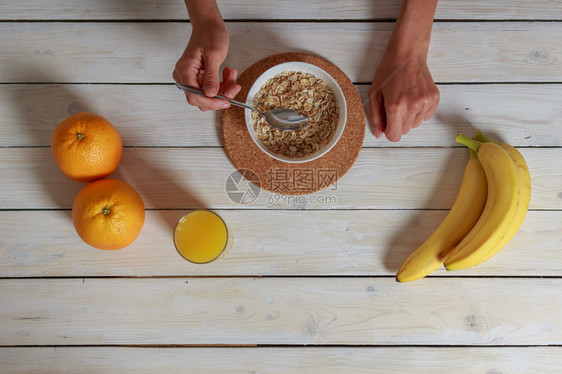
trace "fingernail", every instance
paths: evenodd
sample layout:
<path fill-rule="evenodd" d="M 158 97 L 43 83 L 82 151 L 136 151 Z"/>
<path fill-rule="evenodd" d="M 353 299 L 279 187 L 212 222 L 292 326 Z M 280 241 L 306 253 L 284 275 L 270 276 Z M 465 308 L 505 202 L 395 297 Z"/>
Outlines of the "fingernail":
<path fill-rule="evenodd" d="M 241 88 L 242 87 L 238 87 L 235 89 L 234 96 L 235 96 L 240 92 Z"/>
<path fill-rule="evenodd" d="M 225 103 L 220 106 L 222 107 L 220 108 L 225 109 L 230 107 L 230 104 L 229 103 Z"/>
<path fill-rule="evenodd" d="M 382 132 L 378 129 L 376 129 L 375 132 L 375 136 L 377 139 L 381 137 L 382 136 Z"/>
<path fill-rule="evenodd" d="M 207 85 L 206 87 L 205 85 L 204 91 L 206 92 L 210 91 L 214 91 L 216 90 L 216 86 L 214 85 Z"/>

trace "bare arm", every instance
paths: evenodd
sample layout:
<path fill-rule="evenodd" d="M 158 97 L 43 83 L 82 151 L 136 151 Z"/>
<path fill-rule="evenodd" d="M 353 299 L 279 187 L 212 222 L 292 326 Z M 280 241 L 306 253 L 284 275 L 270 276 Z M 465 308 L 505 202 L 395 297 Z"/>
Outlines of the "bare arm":
<path fill-rule="evenodd" d="M 202 88 L 207 98 L 186 93 L 186 100 L 192 105 L 197 106 L 202 110 L 216 110 L 225 108 L 229 106 L 228 101 L 209 98 L 219 94 L 232 98 L 240 91 L 240 86 L 236 84 L 237 71 L 226 67 L 223 71 L 223 82 L 220 81 L 219 73 L 220 67 L 227 55 L 229 46 L 228 32 L 218 7 L 214 0 L 184 0 L 189 14 L 192 31 L 190 39 L 184 52 L 176 64 L 172 77 L 178 82 L 191 86 Z"/>
<path fill-rule="evenodd" d="M 412 128 L 418 127 L 423 121 L 430 119 L 437 107 L 439 100 L 439 93 L 427 66 L 427 58 L 433 21 L 437 0 L 403 0 L 399 15 L 386 49 L 385 54 L 375 74 L 369 94 L 369 100 L 371 112 L 370 118 L 373 125 L 375 135 L 378 139 L 384 132 L 389 140 L 397 141 Z"/>

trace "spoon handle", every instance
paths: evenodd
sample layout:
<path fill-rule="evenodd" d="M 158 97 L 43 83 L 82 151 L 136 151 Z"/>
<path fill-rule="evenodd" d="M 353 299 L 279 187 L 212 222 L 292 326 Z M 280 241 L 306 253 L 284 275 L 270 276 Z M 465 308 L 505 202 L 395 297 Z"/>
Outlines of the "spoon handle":
<path fill-rule="evenodd" d="M 236 106 L 242 107 L 251 110 L 253 110 L 259 113 L 260 112 L 253 107 L 244 103 L 219 95 L 217 95 L 212 98 L 215 99 L 220 99 L 225 100 Z M 206 96 L 203 91 L 197 88 L 186 86 L 176 82 L 175 85 L 182 91 L 194 94 L 201 96 Z"/>

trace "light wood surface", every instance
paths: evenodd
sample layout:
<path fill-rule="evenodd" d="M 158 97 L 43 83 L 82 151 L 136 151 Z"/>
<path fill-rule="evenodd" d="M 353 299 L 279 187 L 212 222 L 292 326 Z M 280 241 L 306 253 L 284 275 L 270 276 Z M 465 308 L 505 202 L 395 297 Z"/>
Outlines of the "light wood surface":
<path fill-rule="evenodd" d="M 291 198 L 262 191 L 254 202 L 244 205 L 232 201 L 225 189 L 226 180 L 235 170 L 221 148 L 130 148 L 125 151 L 118 169 L 109 177 L 125 180 L 137 189 L 145 201 L 146 207 L 150 209 L 229 208 L 264 209 L 449 209 L 457 195 L 468 156 L 467 150 L 462 148 L 364 148 L 352 168 L 334 185 L 307 197 Z M 0 148 L 0 158 L 6 163 L 0 181 L 0 207 L 4 209 L 70 209 L 76 193 L 85 185 L 66 178 L 56 167 L 49 148 Z M 562 163 L 557 162 L 562 156 L 561 148 L 524 148 L 520 150 L 531 170 L 532 192 L 530 209 L 561 209 L 560 182 L 562 174 Z"/>
<path fill-rule="evenodd" d="M 188 18 L 183 0 L 98 1 L 94 0 L 51 0 L 48 7 L 40 6 L 33 0 L 20 0 L 3 4 L 0 19 L 32 20 L 37 19 L 46 20 L 122 20 L 152 20 L 156 19 L 169 20 L 184 20 Z M 245 0 L 217 0 L 224 19 L 250 19 L 273 20 L 284 19 L 313 20 L 317 19 L 330 20 L 340 19 L 373 20 L 395 19 L 401 2 L 393 0 L 311 0 L 304 1 L 292 0 L 260 0 L 258 7 L 255 2 Z M 478 0 L 467 2 L 456 0 L 440 0 L 436 12 L 436 19 L 482 19 L 507 20 L 511 19 L 546 20 L 560 20 L 562 16 L 562 2 L 558 0 L 538 0 L 534 1 L 512 0 L 507 4 L 501 0 Z"/>
<path fill-rule="evenodd" d="M 334 211 L 216 210 L 226 221 L 234 239 L 229 248 L 219 260 L 204 266 L 184 261 L 174 249 L 171 231 L 185 210 L 156 210 L 147 212 L 145 227 L 136 242 L 125 249 L 117 251 L 99 251 L 83 243 L 77 236 L 72 225 L 69 211 L 0 211 L 0 226 L 10 227 L 0 248 L 0 274 L 5 277 L 152 276 L 203 276 L 214 275 L 247 276 L 320 275 L 393 276 L 402 262 L 440 223 L 448 211 L 420 210 L 397 210 L 371 211 L 340 210 Z M 529 211 L 523 225 L 511 242 L 497 255 L 479 266 L 460 271 L 448 272 L 442 267 L 431 276 L 559 276 L 562 253 L 559 249 L 562 215 L 561 211 Z M 31 244 L 27 235 L 30 227 L 35 227 L 37 242 Z"/>
<path fill-rule="evenodd" d="M 178 23 L 110 23 L 98 22 L 40 23 L 0 23 L 0 44 L 11 53 L 0 54 L 0 82 L 96 82 L 157 83 L 172 82 L 171 71 L 186 45 L 191 25 Z M 443 82 L 562 82 L 562 38 L 544 37 L 562 34 L 562 25 L 557 22 L 511 22 L 507 23 L 446 22 L 434 24 L 428 62 L 435 81 Z M 242 71 L 258 60 L 273 54 L 292 51 L 318 54 L 338 65 L 354 82 L 370 82 L 385 49 L 393 23 L 338 23 L 337 27 L 330 23 L 274 23 L 236 22 L 227 24 L 231 38 L 230 51 L 225 64 Z"/>
<path fill-rule="evenodd" d="M 225 192 L 225 180 L 234 170 L 221 147 L 219 115 L 191 109 L 173 83 L 171 72 L 187 41 L 191 30 L 183 0 L 141 1 L 53 0 L 45 3 L 25 0 L 0 2 L 0 374 L 9 373 L 351 373 L 557 373 L 562 366 L 562 122 L 562 1 L 439 0 L 428 62 L 442 96 L 435 116 L 396 143 L 375 139 L 368 129 L 360 156 L 349 172 L 332 188 L 297 199 L 263 192 L 250 205 L 233 202 Z M 477 129 L 517 147 L 528 161 L 532 180 L 531 209 L 515 238 L 497 256 L 474 268 L 449 273 L 442 267 L 425 279 L 404 285 L 392 278 L 402 261 L 437 227 L 456 198 L 468 152 L 453 140 L 458 131 L 471 136 Z M 368 112 L 368 87 L 386 46 L 401 2 L 392 0 L 218 1 L 229 28 L 231 47 L 225 64 L 241 71 L 266 55 L 291 51 L 312 52 L 333 61 L 355 82 Z M 118 128 L 125 146 L 122 162 L 113 177 L 129 182 L 139 191 L 148 209 L 142 234 L 130 247 L 117 251 L 101 251 L 88 246 L 77 236 L 70 217 L 73 198 L 84 185 L 67 179 L 56 167 L 49 150 L 52 131 L 68 115 L 87 110 L 106 117 Z M 212 208 L 225 219 L 231 233 L 229 247 L 217 261 L 201 266 L 183 260 L 173 246 L 172 231 L 178 219 L 191 208 Z"/>
<path fill-rule="evenodd" d="M 11 85 L 0 85 L 0 117 L 6 119 L 0 123 L 0 146 L 49 146 L 52 133 L 55 127 L 69 115 L 82 111 L 101 113 L 118 128 L 125 146 L 146 147 L 220 147 L 220 120 L 218 114 L 210 112 L 202 112 L 188 105 L 172 84 L 150 85 L 134 85 L 80 84 L 72 85 L 50 84 L 16 84 Z M 454 142 L 454 135 L 460 132 L 471 134 L 480 129 L 516 147 L 556 146 L 562 143 L 562 107 L 559 103 L 562 96 L 562 84 L 470 85 L 440 85 L 440 104 L 433 118 L 413 133 L 405 135 L 400 142 L 391 143 L 383 139 L 376 140 L 369 128 L 366 132 L 364 147 L 426 147 L 461 146 Z M 368 112 L 368 85 L 357 85 L 367 112 Z"/>
<path fill-rule="evenodd" d="M 391 278 L 374 278 L 367 276 L 342 280 L 333 278 L 233 278 L 121 279 L 63 279 L 38 281 L 34 279 L 7 279 L 2 281 L 2 296 L 11 302 L 0 305 L 0 331 L 3 344 L 24 345 L 90 344 L 94 341 L 99 344 L 194 344 L 198 345 L 215 344 L 361 344 L 384 345 L 479 345 L 562 344 L 562 320 L 558 317 L 562 304 L 562 279 L 495 279 L 491 288 L 489 279 L 425 279 L 423 283 L 400 284 Z M 427 289 L 439 289 L 440 295 L 426 294 Z"/>
<path fill-rule="evenodd" d="M 107 347 L 87 348 L 78 347 L 66 348 L 9 348 L 0 350 L 0 359 L 9 373 L 40 373 L 46 366 L 61 374 L 110 372 L 145 373 L 164 372 L 168 373 L 209 372 L 216 374 L 245 374 L 249 373 L 280 374 L 295 372 L 307 374 L 320 373 L 334 374 L 347 373 L 384 374 L 392 373 L 411 374 L 414 367 L 435 374 L 449 374 L 453 370 L 457 372 L 541 374 L 557 372 L 560 363 L 556 356 L 559 352 L 558 347 L 544 347 L 484 348 L 480 347 L 458 348 L 453 346 L 436 348 L 416 347 L 355 347 L 289 348 L 285 347 L 239 348 L 153 348 Z"/>

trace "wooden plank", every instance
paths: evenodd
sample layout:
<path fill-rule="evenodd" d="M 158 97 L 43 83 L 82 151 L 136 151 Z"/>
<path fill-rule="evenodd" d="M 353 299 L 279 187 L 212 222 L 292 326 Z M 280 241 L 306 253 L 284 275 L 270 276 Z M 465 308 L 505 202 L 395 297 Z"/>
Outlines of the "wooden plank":
<path fill-rule="evenodd" d="M 421 347 L 340 347 L 222 348 L 166 348 L 90 347 L 24 348 L 0 348 L 0 367 L 10 373 L 54 372 L 58 373 L 123 372 L 147 373 L 164 372 L 169 374 L 190 372 L 220 374 L 244 374 L 251 373 L 284 374 L 288 372 L 306 374 L 322 373 L 327 374 L 352 373 L 386 374 L 410 374 L 415 366 L 417 373 L 449 374 L 453 366 L 456 373 L 505 373 L 522 374 L 555 373 L 562 366 L 561 347 L 523 347 L 491 348 L 473 347 L 468 348 L 448 347 L 439 348 Z"/>
<path fill-rule="evenodd" d="M 125 146 L 220 146 L 220 140 L 217 113 L 196 111 L 186 103 L 185 97 L 174 85 L 61 85 L 9 84 L 0 86 L 0 117 L 5 119 L 0 123 L 1 140 L 0 146 L 49 146 L 54 128 L 68 116 L 83 111 L 88 111 L 100 114 L 109 120 L 118 128 Z"/>
<path fill-rule="evenodd" d="M 225 191 L 225 183 L 229 175 L 235 171 L 221 148 L 196 148 L 174 149 L 130 148 L 125 150 L 122 161 L 113 177 L 127 181 L 136 188 L 143 198 L 147 208 L 160 209 L 183 209 L 199 207 L 217 209 L 223 208 L 312 209 L 449 209 L 456 197 L 469 152 L 462 148 L 364 148 L 351 170 L 335 184 L 315 194 L 293 198 L 262 191 L 254 202 L 246 204 L 240 204 L 230 199 Z M 76 193 L 85 185 L 73 181 L 63 175 L 56 166 L 48 148 L 0 148 L 0 166 L 2 173 L 0 180 L 0 209 L 70 209 Z M 562 209 L 560 184 L 562 173 L 561 155 L 562 148 L 523 148 L 521 152 L 530 166 L 533 188 L 530 209 Z M 261 181 L 264 186 L 271 185 L 272 181 Z"/>
<path fill-rule="evenodd" d="M 0 19 L 11 20 L 77 20 L 111 20 L 122 19 L 133 20 L 150 19 L 183 20 L 188 18 L 185 6 L 181 0 L 163 0 L 157 1 L 147 0 L 133 1 L 103 2 L 92 0 L 75 0 L 70 3 L 63 0 L 52 0 L 40 7 L 32 0 L 20 0 L 0 4 Z M 388 19 L 397 17 L 400 3 L 392 0 L 333 0 L 328 2 L 321 0 L 309 0 L 305 2 L 294 0 L 275 1 L 271 0 L 263 0 L 257 3 L 246 0 L 219 0 L 218 4 L 225 19 L 261 19 L 265 20 L 282 19 L 296 19 L 300 20 L 319 19 Z M 532 20 L 543 19 L 547 20 L 562 19 L 562 2 L 558 1 L 539 0 L 530 2 L 521 0 L 511 1 L 508 6 L 502 0 L 478 0 L 468 3 L 451 0 L 439 0 L 435 19 L 458 19 L 462 20 L 473 19 L 483 20 L 494 19 L 528 19 Z"/>
<path fill-rule="evenodd" d="M 0 82 L 154 82 L 158 83 L 171 82 L 171 73 L 186 44 L 190 28 L 189 24 L 173 23 L 103 23 L 40 23 L 0 23 L 0 44 L 7 53 L 0 54 Z M 562 34 L 562 24 L 549 22 L 479 23 L 435 23 L 429 57 L 430 69 L 437 82 L 562 82 L 562 39 L 550 36 Z M 227 64 L 242 71 L 258 60 L 273 54 L 292 51 L 305 51 L 323 56 L 336 64 L 355 82 L 370 82 L 384 51 L 393 25 L 389 23 L 241 23 L 229 23 L 231 46 Z"/>
<path fill-rule="evenodd" d="M 90 247 L 81 241 L 74 229 L 69 211 L 0 211 L 0 235 L 3 239 L 0 248 L 0 277 L 89 276 L 165 276 L 191 275 L 200 276 L 323 275 L 392 276 L 407 256 L 430 235 L 443 219 L 448 211 L 229 211 L 217 210 L 229 227 L 231 242 L 229 247 L 219 259 L 209 264 L 199 265 L 183 260 L 175 250 L 172 234 L 175 223 L 186 211 L 147 211 L 145 224 L 139 238 L 128 248 L 117 251 L 101 251 Z M 559 276 L 562 257 L 560 242 L 562 235 L 562 211 L 530 211 L 518 233 L 500 253 L 479 266 L 461 271 L 448 272 L 443 268 L 436 270 L 431 276 Z"/>
<path fill-rule="evenodd" d="M 182 94 L 171 85 L 112 85 L 6 84 L 0 86 L 0 132 L 0 146 L 49 146 L 52 133 L 56 125 L 70 115 L 80 111 L 90 111 L 105 116 L 117 127 L 122 136 L 125 146 L 221 146 L 218 113 L 200 111 L 188 106 Z M 370 130 L 366 131 L 364 147 L 455 146 L 454 135 L 460 132 L 472 134 L 475 128 L 481 129 L 515 146 L 562 146 L 562 106 L 558 105 L 562 94 L 562 85 L 554 84 L 440 85 L 441 98 L 438 110 L 432 119 L 396 143 L 375 139 Z M 357 87 L 368 111 L 368 85 L 358 85 Z"/>
<path fill-rule="evenodd" d="M 5 279 L 0 281 L 0 292 L 3 302 L 0 306 L 0 340 L 3 345 L 206 344 L 256 344 L 461 345 L 558 345 L 562 344 L 562 321 L 559 317 L 562 306 L 562 279 L 429 279 L 422 283 L 400 284 L 390 278 L 203 278 L 181 279 Z"/>

